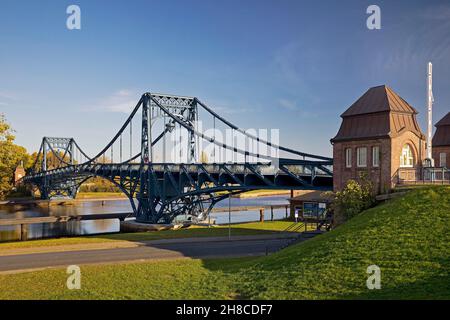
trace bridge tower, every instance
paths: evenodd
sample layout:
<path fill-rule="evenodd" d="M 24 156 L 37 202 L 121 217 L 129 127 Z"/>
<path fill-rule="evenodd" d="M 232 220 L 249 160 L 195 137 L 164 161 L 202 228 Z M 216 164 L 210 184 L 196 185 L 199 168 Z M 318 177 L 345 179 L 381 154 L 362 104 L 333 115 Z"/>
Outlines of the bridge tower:
<path fill-rule="evenodd" d="M 73 138 L 69 138 L 43 137 L 38 156 L 32 168 L 36 168 L 37 162 L 40 158 L 42 162 L 38 165 L 41 172 L 46 172 L 47 170 L 56 169 L 57 164 L 48 162 L 59 162 L 60 165 L 75 165 L 74 157 L 75 147 L 75 142 Z M 47 175 L 43 175 L 42 181 L 38 186 L 41 195 L 41 199 L 50 199 L 52 191 L 51 182 Z M 64 191 L 64 195 L 71 198 L 75 197 L 78 189 L 78 185 L 70 181 L 64 185 L 64 189 L 56 191 Z M 52 158 L 47 157 L 51 154 Z"/>
<path fill-rule="evenodd" d="M 141 138 L 141 148 L 140 175 L 139 182 L 140 186 L 138 196 L 137 194 L 138 205 L 136 219 L 139 221 L 151 221 L 152 217 L 156 215 L 155 208 L 156 199 L 155 192 L 155 188 L 157 185 L 157 181 L 152 168 L 149 164 L 153 162 L 152 133 L 152 115 L 150 95 L 147 93 L 142 96 L 142 115 Z M 144 170 L 147 166 L 148 170 Z"/>
<path fill-rule="evenodd" d="M 158 178 L 153 168 L 154 158 L 152 127 L 155 120 L 159 117 L 165 117 L 165 114 L 161 112 L 161 105 L 158 105 L 150 93 L 145 93 L 142 97 L 141 142 L 141 152 L 139 176 L 139 190 L 136 196 L 138 203 L 136 215 L 136 220 L 141 222 L 152 223 L 158 223 L 163 216 L 164 210 L 171 210 L 168 198 L 167 190 L 162 190 L 164 187 L 164 177 Z M 184 122 L 187 126 L 194 128 L 196 121 L 198 121 L 197 104 L 195 99 L 175 98 L 187 104 L 185 105 L 172 106 L 177 110 L 179 119 Z M 187 159 L 188 163 L 195 163 L 197 159 L 197 146 L 195 133 L 188 131 Z M 186 201 L 190 202 L 191 198 Z M 162 98 L 167 100 L 167 97 Z M 195 210 L 195 207 L 190 210 Z M 165 149 L 164 154 L 163 159 L 165 156 Z"/>

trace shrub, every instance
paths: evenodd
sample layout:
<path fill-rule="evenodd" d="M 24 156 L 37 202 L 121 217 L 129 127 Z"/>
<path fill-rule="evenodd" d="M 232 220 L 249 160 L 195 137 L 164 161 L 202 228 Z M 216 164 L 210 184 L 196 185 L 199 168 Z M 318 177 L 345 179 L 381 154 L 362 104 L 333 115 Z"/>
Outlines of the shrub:
<path fill-rule="evenodd" d="M 331 207 L 334 212 L 334 224 L 337 225 L 341 224 L 357 215 L 364 210 L 370 208 L 375 202 L 375 200 L 372 183 L 368 180 L 366 176 L 361 176 L 360 182 L 353 180 L 349 180 L 343 190 L 335 193 Z"/>

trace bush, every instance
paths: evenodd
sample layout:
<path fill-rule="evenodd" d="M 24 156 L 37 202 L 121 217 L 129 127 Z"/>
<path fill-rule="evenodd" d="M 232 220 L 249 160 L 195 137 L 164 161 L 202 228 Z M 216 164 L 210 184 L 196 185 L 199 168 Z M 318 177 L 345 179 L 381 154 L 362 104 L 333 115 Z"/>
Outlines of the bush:
<path fill-rule="evenodd" d="M 343 190 L 335 193 L 331 207 L 334 212 L 334 224 L 339 225 L 347 221 L 357 215 L 364 210 L 370 208 L 375 202 L 375 200 L 372 183 L 363 175 L 360 182 L 353 180 L 349 180 Z"/>

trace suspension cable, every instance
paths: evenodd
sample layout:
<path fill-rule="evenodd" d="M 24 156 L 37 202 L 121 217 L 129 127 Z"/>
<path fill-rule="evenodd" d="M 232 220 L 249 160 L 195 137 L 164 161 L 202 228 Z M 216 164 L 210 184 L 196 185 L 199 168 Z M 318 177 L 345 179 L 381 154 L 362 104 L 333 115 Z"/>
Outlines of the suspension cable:
<path fill-rule="evenodd" d="M 329 161 L 333 160 L 331 158 L 310 154 L 297 151 L 292 149 L 277 145 L 273 143 L 269 142 L 251 134 L 247 133 L 246 131 L 239 128 L 219 115 L 196 98 L 194 98 L 197 103 L 204 108 L 207 112 L 216 117 L 222 122 L 241 133 L 250 138 L 274 148 L 276 148 L 289 153 L 307 157 L 312 158 Z"/>
<path fill-rule="evenodd" d="M 131 120 L 130 122 L 130 159 L 132 156 L 132 124 L 133 124 Z"/>

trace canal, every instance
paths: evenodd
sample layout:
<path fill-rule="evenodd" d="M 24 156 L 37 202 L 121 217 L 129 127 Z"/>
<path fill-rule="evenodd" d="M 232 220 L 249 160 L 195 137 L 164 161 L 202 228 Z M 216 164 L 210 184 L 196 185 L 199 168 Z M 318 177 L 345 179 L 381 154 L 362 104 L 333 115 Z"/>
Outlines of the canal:
<path fill-rule="evenodd" d="M 22 218 L 50 216 L 60 216 L 94 214 L 109 213 L 125 213 L 132 212 L 131 205 L 127 199 L 121 199 L 119 200 L 93 201 L 81 201 L 72 203 L 68 205 L 34 206 L 24 205 L 4 206 L 0 206 L 0 219 Z M 120 224 L 118 219 L 100 220 L 76 221 L 70 221 L 66 223 L 53 223 L 33 224 L 28 226 L 28 239 L 34 239 L 63 236 L 85 235 L 120 232 Z M 279 205 L 288 205 L 288 195 L 280 195 L 278 196 L 272 196 L 252 198 L 231 198 L 231 208 L 244 207 Z M 247 211 L 231 211 L 231 223 L 244 222 L 259 221 L 259 210 L 249 210 Z M 226 199 L 216 204 L 215 208 L 224 210 L 226 212 L 213 212 L 210 214 L 211 222 L 215 220 L 217 224 L 223 224 L 228 223 L 228 212 L 229 200 Z M 20 226 L 0 226 L 0 241 L 8 241 L 20 239 Z M 281 219 L 285 217 L 286 208 L 274 208 L 274 219 Z M 270 219 L 270 210 L 265 210 L 266 219 Z"/>

